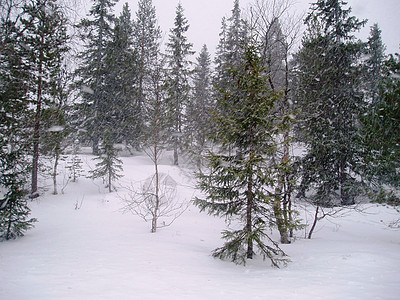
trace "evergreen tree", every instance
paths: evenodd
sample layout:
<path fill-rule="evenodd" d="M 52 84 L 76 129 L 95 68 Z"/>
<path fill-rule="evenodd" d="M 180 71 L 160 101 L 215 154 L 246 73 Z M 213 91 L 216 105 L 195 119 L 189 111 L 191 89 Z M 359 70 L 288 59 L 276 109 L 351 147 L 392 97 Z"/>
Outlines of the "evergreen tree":
<path fill-rule="evenodd" d="M 214 102 L 212 93 L 211 62 L 210 55 L 206 45 L 204 45 L 197 59 L 197 64 L 193 73 L 193 85 L 192 94 L 187 109 L 187 126 L 186 130 L 190 136 L 190 147 L 191 151 L 194 155 L 197 162 L 197 166 L 200 171 L 201 165 L 201 157 L 206 147 L 207 139 L 208 134 L 212 131 L 211 120 L 211 113 L 214 108 Z"/>
<path fill-rule="evenodd" d="M 284 253 L 266 232 L 274 222 L 271 210 L 273 194 L 267 188 L 272 186 L 276 176 L 277 165 L 273 165 L 264 157 L 271 157 L 276 150 L 275 134 L 278 121 L 272 113 L 275 103 L 280 96 L 269 88 L 265 70 L 262 66 L 258 49 L 253 45 L 248 45 L 240 53 L 244 52 L 243 63 L 240 67 L 232 67 L 230 71 L 233 84 L 237 85 L 236 91 L 226 90 L 225 94 L 217 99 L 218 111 L 226 111 L 227 107 L 232 107 L 230 115 L 218 114 L 215 120 L 216 133 L 214 139 L 224 147 L 228 145 L 232 147 L 228 154 L 209 153 L 209 172 L 199 174 L 199 187 L 205 195 L 205 199 L 196 198 L 195 203 L 201 210 L 205 210 L 214 215 L 225 217 L 228 221 L 239 220 L 242 228 L 223 231 L 223 238 L 227 240 L 223 247 L 214 250 L 213 255 L 222 259 L 228 258 L 237 263 L 245 263 L 247 259 L 252 259 L 257 249 L 264 259 L 269 258 L 274 266 L 278 267 L 281 262 L 285 262 Z"/>
<path fill-rule="evenodd" d="M 12 239 L 23 236 L 25 231 L 33 227 L 33 223 L 37 221 L 35 218 L 29 218 L 30 210 L 27 204 L 27 200 L 26 193 L 23 188 L 25 184 L 26 173 L 25 168 L 22 148 L 12 147 L 7 141 L 9 151 L 1 151 L 0 156 L 1 173 L 0 180 L 0 241 Z M 0 137 L 0 143 L 3 144 L 4 140 Z"/>
<path fill-rule="evenodd" d="M 160 49 L 161 30 L 157 23 L 156 10 L 152 3 L 152 0 L 140 0 L 138 4 L 138 10 L 136 14 L 136 19 L 134 23 L 134 46 L 137 56 L 137 81 L 136 85 L 137 91 L 136 109 L 137 127 L 136 131 L 139 135 L 144 129 L 144 114 L 148 100 L 148 97 L 152 97 L 152 92 L 154 87 L 152 75 L 154 72 L 155 60 L 160 59 L 159 54 Z"/>
<path fill-rule="evenodd" d="M 73 181 L 71 182 L 77 182 L 78 179 L 84 172 L 83 166 L 82 168 L 83 163 L 82 159 L 78 156 L 79 146 L 79 140 L 75 138 L 72 142 L 72 149 L 71 158 L 67 161 L 66 166 L 66 170 L 67 168 L 70 172 L 69 178 Z"/>
<path fill-rule="evenodd" d="M 232 10 L 232 14 L 230 18 L 228 18 L 225 52 L 225 59 L 227 66 L 228 70 L 232 67 L 239 67 L 242 63 L 243 56 L 244 52 L 244 47 L 242 46 L 246 43 L 247 37 L 247 32 L 246 25 L 241 15 L 240 2 L 239 0 L 234 0 L 234 6 Z"/>
<path fill-rule="evenodd" d="M 358 117 L 365 107 L 360 89 L 360 68 L 358 63 L 361 53 L 362 47 L 361 43 L 356 41 L 353 35 L 365 23 L 350 15 L 351 9 L 344 8 L 345 2 L 336 0 L 332 1 L 318 0 L 312 7 L 305 21 L 308 27 L 302 42 L 302 47 L 297 55 L 298 73 L 297 100 L 301 110 L 300 119 L 302 140 L 305 144 L 307 153 L 302 160 L 302 190 L 316 190 L 312 201 L 318 205 L 354 204 L 355 196 L 358 192 L 357 174 L 359 174 L 359 167 L 361 151 L 359 137 L 359 121 Z"/>
<path fill-rule="evenodd" d="M 94 0 L 93 4 L 90 10 L 87 18 L 82 19 L 78 26 L 80 30 L 80 37 L 83 43 L 84 49 L 79 55 L 81 61 L 76 71 L 78 78 L 76 85 L 82 90 L 82 101 L 80 104 L 80 113 L 83 117 L 81 126 L 86 130 L 88 137 L 92 143 L 93 153 L 98 155 L 99 151 L 98 146 L 103 132 L 104 134 L 106 125 L 103 121 L 107 119 L 109 104 L 114 100 L 110 98 L 107 83 L 109 79 L 108 72 L 108 58 L 111 50 L 109 46 L 113 38 L 113 27 L 115 18 L 112 13 L 112 9 L 116 2 L 112 0 Z"/>
<path fill-rule="evenodd" d="M 239 0 L 234 0 L 234 6 L 231 17 L 227 19 L 223 18 L 222 23 L 219 43 L 217 47 L 216 57 L 215 60 L 216 70 L 214 78 L 214 85 L 218 87 L 216 92 L 218 93 L 218 88 L 225 90 L 229 87 L 230 80 L 229 76 L 231 67 L 236 67 L 241 65 L 243 57 L 243 44 L 245 43 L 247 34 L 244 21 L 241 17 L 241 11 L 239 3 Z M 235 88 L 235 86 L 231 86 L 230 89 Z"/>
<path fill-rule="evenodd" d="M 0 240 L 6 240 L 22 236 L 26 230 L 32 227 L 36 219 L 29 219 L 30 210 L 27 204 L 25 185 L 30 168 L 26 159 L 29 152 L 29 145 L 27 124 L 29 119 L 29 109 L 30 103 L 27 97 L 27 86 L 28 74 L 23 55 L 25 50 L 22 46 L 21 38 L 24 28 L 18 20 L 22 16 L 18 13 L 16 18 L 14 14 L 5 16 L 1 10 L 1 21 L 0 71 Z"/>
<path fill-rule="evenodd" d="M 366 87 L 366 95 L 372 106 L 376 106 L 380 102 L 379 93 L 379 87 L 381 83 L 383 76 L 383 71 L 385 59 L 385 46 L 382 41 L 381 32 L 377 23 L 371 27 L 370 34 L 365 50 L 367 59 L 364 63 L 364 67 Z M 375 107 L 370 107 L 373 109 Z"/>
<path fill-rule="evenodd" d="M 397 194 L 392 192 L 388 193 L 388 189 L 398 190 L 400 186 L 400 162 L 398 158 L 400 155 L 400 89 L 400 54 L 395 55 L 390 55 L 383 65 L 382 79 L 380 84 L 379 103 L 375 104 L 374 109 L 370 109 L 362 118 L 363 130 L 363 139 L 365 151 L 364 156 L 364 162 L 366 178 L 372 186 L 373 197 L 380 201 L 385 201 L 400 204 Z"/>
<path fill-rule="evenodd" d="M 103 113 L 102 126 L 105 128 L 112 128 L 114 142 L 125 143 L 132 145 L 138 145 L 138 139 L 137 125 L 138 109 L 135 100 L 137 95 L 134 83 L 137 79 L 137 71 L 135 67 L 136 62 L 136 58 L 133 47 L 133 28 L 130 11 L 127 2 L 123 7 L 121 14 L 115 21 L 115 25 L 113 29 L 113 36 L 108 46 L 109 53 L 105 60 L 105 66 L 108 71 L 104 76 L 105 80 L 104 84 L 105 86 L 104 95 L 108 100 L 106 108 L 107 111 Z M 103 138 L 103 133 L 100 133 L 100 138 Z"/>
<path fill-rule="evenodd" d="M 167 89 L 168 93 L 167 104 L 168 102 L 168 116 L 170 124 L 171 142 L 173 146 L 174 154 L 174 165 L 179 165 L 178 155 L 178 151 L 182 146 L 181 142 L 182 140 L 183 128 L 185 120 L 185 109 L 189 98 L 190 88 L 189 82 L 190 68 L 190 56 L 195 53 L 191 50 L 193 45 L 187 41 L 186 33 L 189 28 L 188 22 L 183 13 L 184 11 L 181 3 L 179 3 L 176 10 L 176 15 L 174 25 L 176 26 L 170 31 L 169 42 L 167 43 L 168 75 Z"/>
<path fill-rule="evenodd" d="M 33 147 L 32 184 L 31 191 L 32 195 L 37 196 L 38 182 L 39 149 L 41 132 L 43 120 L 42 114 L 44 109 L 51 106 L 60 91 L 60 84 L 59 77 L 62 72 L 64 55 L 68 50 L 67 44 L 68 38 L 66 31 L 66 19 L 57 4 L 51 0 L 35 0 L 25 6 L 25 14 L 21 17 L 22 26 L 24 26 L 24 32 L 22 42 L 26 51 L 23 53 L 26 65 L 29 69 L 28 91 L 28 98 L 34 106 L 33 137 L 32 143 Z"/>
<path fill-rule="evenodd" d="M 232 14 L 230 18 L 222 20 L 222 24 L 219 43 L 217 47 L 217 52 L 215 62 L 216 66 L 213 80 L 214 90 L 214 97 L 217 98 L 222 97 L 228 89 L 233 94 L 238 87 L 231 81 L 231 69 L 236 67 L 237 68 L 243 64 L 244 50 L 243 44 L 246 44 L 247 34 L 245 23 L 242 18 L 239 0 L 235 0 L 233 9 L 232 10 Z M 227 111 L 219 111 L 218 114 L 225 114 L 229 116 L 234 105 L 223 108 Z M 228 149 L 231 145 L 227 145 Z M 221 110 L 221 107 L 216 108 Z"/>
<path fill-rule="evenodd" d="M 117 151 L 114 146 L 114 140 L 111 129 L 106 129 L 104 136 L 103 143 L 101 149 L 101 154 L 94 159 L 100 161 L 96 164 L 95 168 L 91 173 L 91 177 L 94 179 L 99 178 L 103 178 L 103 180 L 106 184 L 106 187 L 110 193 L 113 191 L 113 187 L 112 183 L 123 176 L 119 173 L 123 170 L 122 166 L 122 162 L 117 156 Z"/>

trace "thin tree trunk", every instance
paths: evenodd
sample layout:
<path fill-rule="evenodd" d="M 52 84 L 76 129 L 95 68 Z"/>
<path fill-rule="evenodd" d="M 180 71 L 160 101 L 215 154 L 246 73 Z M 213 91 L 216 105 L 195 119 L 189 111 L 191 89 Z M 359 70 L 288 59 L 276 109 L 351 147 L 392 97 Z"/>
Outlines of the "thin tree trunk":
<path fill-rule="evenodd" d="M 39 62 L 38 70 L 39 74 L 38 81 L 36 112 L 34 127 L 33 138 L 33 151 L 32 174 L 32 179 L 31 192 L 33 198 L 37 192 L 38 188 L 38 173 L 39 151 L 40 130 L 41 120 L 41 116 L 42 94 L 42 77 L 43 67 L 41 62 Z M 39 56 L 42 56 L 41 52 Z"/>
<path fill-rule="evenodd" d="M 109 170 L 108 179 L 108 183 L 109 193 L 112 193 L 112 175 L 111 170 Z"/>
<path fill-rule="evenodd" d="M 252 179 L 252 174 L 249 175 L 251 175 L 249 179 L 248 186 L 247 202 L 246 221 L 246 232 L 249 237 L 252 233 L 252 216 L 253 198 L 253 194 L 252 187 L 253 189 Z M 252 260 L 253 256 L 253 242 L 252 238 L 248 238 L 247 245 L 247 258 Z"/>
<path fill-rule="evenodd" d="M 154 233 L 156 232 L 157 228 L 157 223 L 159 207 L 160 203 L 159 202 L 159 175 L 158 170 L 157 151 L 157 144 L 155 144 L 154 147 L 154 153 L 155 157 L 154 161 L 155 171 L 155 205 L 153 213 L 152 228 L 151 232 Z"/>
<path fill-rule="evenodd" d="M 175 137 L 174 146 L 174 165 L 177 166 L 179 165 L 178 148 L 178 137 Z"/>
<path fill-rule="evenodd" d="M 153 160 L 155 169 L 155 205 L 153 213 L 152 228 L 151 233 L 155 233 L 157 229 L 157 223 L 160 203 L 159 194 L 159 183 L 158 160 L 158 149 L 159 131 L 159 127 L 158 129 L 160 118 L 160 105 L 161 105 L 160 101 L 159 90 L 160 90 L 159 85 L 159 74 L 157 71 L 156 78 L 156 119 L 154 131 L 154 156 Z"/>
<path fill-rule="evenodd" d="M 280 187 L 277 187 L 275 191 L 276 196 L 275 197 L 275 201 L 273 207 L 275 217 L 277 224 L 278 230 L 280 234 L 280 239 L 282 244 L 289 244 L 290 242 L 288 237 L 288 233 L 286 223 L 284 218 L 283 211 L 281 205 L 282 205 L 280 197 Z"/>
<path fill-rule="evenodd" d="M 319 206 L 317 206 L 316 209 L 315 213 L 314 218 L 313 224 L 310 230 L 308 235 L 308 239 L 311 239 L 313 232 L 316 226 L 318 220 Z"/>
<path fill-rule="evenodd" d="M 55 159 L 55 160 L 53 168 L 53 175 L 52 173 L 53 181 L 53 195 L 57 195 L 58 194 L 57 187 L 57 170 L 59 158 L 59 154 L 57 153 L 56 152 Z"/>

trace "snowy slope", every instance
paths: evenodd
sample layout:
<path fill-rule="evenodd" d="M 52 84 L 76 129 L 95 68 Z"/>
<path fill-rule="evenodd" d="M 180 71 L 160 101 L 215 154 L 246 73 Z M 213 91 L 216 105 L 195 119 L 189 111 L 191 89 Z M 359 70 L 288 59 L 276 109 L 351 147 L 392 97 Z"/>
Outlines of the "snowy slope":
<path fill-rule="evenodd" d="M 304 232 L 298 232 L 296 242 L 283 247 L 292 261 L 286 268 L 272 269 L 269 263 L 256 258 L 245 267 L 212 258 L 210 252 L 221 244 L 220 233 L 225 227 L 224 221 L 199 212 L 197 208 L 192 206 L 171 226 L 161 229 L 155 234 L 150 233 L 150 224 L 129 213 L 122 213 L 122 187 L 119 192 L 108 194 L 99 181 L 94 183 L 90 179 L 80 178 L 77 183 L 69 183 L 63 195 L 54 196 L 49 192 L 31 204 L 32 216 L 40 221 L 22 239 L 0 243 L 0 299 L 8 300 L 31 299 L 245 299 L 400 299 L 400 232 L 389 228 L 385 225 L 400 216 L 391 208 L 376 205 L 364 206 L 367 212 L 362 215 L 353 210 L 340 218 L 321 221 L 312 240 L 303 240 Z M 124 158 L 124 176 L 119 185 L 128 185 L 131 181 L 137 183 L 151 175 L 154 170 L 150 160 L 142 156 Z M 179 183 L 178 194 L 180 199 L 190 201 L 195 192 L 188 171 L 164 164 L 160 166 L 160 171 L 167 173 Z M 87 163 L 92 164 L 90 157 L 84 156 Z"/>

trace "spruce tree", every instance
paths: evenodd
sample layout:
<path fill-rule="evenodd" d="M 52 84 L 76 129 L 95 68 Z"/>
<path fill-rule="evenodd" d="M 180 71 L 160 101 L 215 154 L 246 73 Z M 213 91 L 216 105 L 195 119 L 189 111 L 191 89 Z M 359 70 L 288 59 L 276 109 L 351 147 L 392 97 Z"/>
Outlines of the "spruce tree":
<path fill-rule="evenodd" d="M 230 79 L 229 77 L 230 69 L 235 66 L 239 66 L 243 57 L 243 44 L 245 43 L 247 36 L 245 24 L 241 16 L 241 11 L 239 3 L 239 0 L 235 0 L 233 9 L 232 10 L 232 15 L 227 19 L 223 18 L 221 27 L 220 38 L 217 48 L 215 62 L 216 70 L 213 82 L 215 87 L 216 86 L 223 90 L 229 88 L 233 89 L 234 86 L 229 87 Z M 215 93 L 219 93 L 217 88 Z"/>
<path fill-rule="evenodd" d="M 208 156 L 209 164 L 209 170 L 198 175 L 199 179 L 199 188 L 205 194 L 204 198 L 195 198 L 195 204 L 210 214 L 225 217 L 228 221 L 239 220 L 237 229 L 225 230 L 222 234 L 226 242 L 222 247 L 214 250 L 213 255 L 222 259 L 228 258 L 236 263 L 245 264 L 247 259 L 252 259 L 256 252 L 260 253 L 263 258 L 269 258 L 273 266 L 279 267 L 280 263 L 285 262 L 284 253 L 267 233 L 273 223 L 273 215 L 270 210 L 273 203 L 273 193 L 269 192 L 268 186 L 273 186 L 278 166 L 270 163 L 265 157 L 271 157 L 276 150 L 275 134 L 278 121 L 272 113 L 279 94 L 272 91 L 268 85 L 268 79 L 261 63 L 260 54 L 256 45 L 247 45 L 240 53 L 245 53 L 240 66 L 233 66 L 230 70 L 232 85 L 236 84 L 235 92 L 227 89 L 223 95 L 217 99 L 217 112 L 224 112 L 229 106 L 230 114 L 217 114 L 215 118 L 215 142 L 224 147 L 231 145 L 230 151 L 221 153 L 210 152 Z"/>
<path fill-rule="evenodd" d="M 378 24 L 373 24 L 375 25 L 371 26 L 370 35 L 366 44 L 365 54 L 367 58 L 364 63 L 364 78 L 366 85 L 366 96 L 371 105 L 371 109 L 375 110 L 374 106 L 375 106 L 380 102 L 379 87 L 381 83 L 383 76 L 383 71 L 385 59 L 386 58 L 385 51 L 385 46 L 383 43 L 380 30 Z"/>
<path fill-rule="evenodd" d="M 33 227 L 33 223 L 37 221 L 35 218 L 29 218 L 30 210 L 28 206 L 26 193 L 24 189 L 25 183 L 26 173 L 23 155 L 23 148 L 15 147 L 11 148 L 8 140 L 7 143 L 8 151 L 3 150 L 0 154 L 1 175 L 0 180 L 0 241 L 5 240 L 14 239 L 18 237 L 23 236 L 25 231 Z M 4 140 L 0 137 L 0 143 L 3 144 Z"/>
<path fill-rule="evenodd" d="M 136 131 L 140 135 L 145 129 L 145 124 L 144 115 L 147 103 L 149 101 L 148 97 L 151 97 L 154 90 L 153 79 L 152 75 L 157 69 L 155 61 L 160 59 L 159 53 L 160 49 L 161 31 L 157 21 L 156 10 L 151 0 L 140 0 L 138 4 L 138 12 L 137 10 L 133 29 L 134 37 L 133 41 L 135 51 L 137 55 L 136 61 L 137 75 L 136 85 L 135 86 L 137 90 L 136 105 L 136 110 L 137 118 L 136 122 L 137 126 Z"/>
<path fill-rule="evenodd" d="M 99 154 L 99 143 L 101 139 L 101 134 L 105 132 L 106 126 L 103 121 L 105 120 L 108 113 L 108 107 L 111 101 L 107 84 L 108 78 L 108 59 L 111 50 L 109 46 L 113 38 L 113 29 L 115 17 L 112 12 L 115 2 L 112 0 L 94 0 L 87 18 L 82 19 L 77 26 L 80 31 L 80 38 L 83 43 L 84 50 L 81 51 L 78 56 L 80 63 L 76 71 L 77 78 L 76 85 L 81 91 L 81 102 L 79 105 L 81 118 L 77 116 L 82 122 L 81 126 L 85 129 L 89 139 L 92 143 L 93 154 Z"/>
<path fill-rule="evenodd" d="M 72 151 L 70 159 L 66 161 L 66 167 L 70 172 L 69 177 L 72 181 L 73 182 L 77 182 L 78 179 L 84 172 L 82 159 L 78 156 L 79 146 L 79 140 L 75 138 L 75 139 L 72 140 Z"/>
<path fill-rule="evenodd" d="M 189 28 L 188 22 L 183 13 L 184 11 L 180 2 L 177 7 L 174 25 L 175 27 L 171 29 L 167 46 L 168 79 L 167 86 L 168 96 L 167 100 L 168 106 L 168 117 L 170 124 L 171 143 L 174 151 L 174 166 L 179 164 L 178 150 L 182 147 L 182 137 L 184 128 L 183 128 L 185 120 L 185 110 L 189 98 L 190 88 L 189 81 L 190 71 L 190 56 L 195 53 L 191 50 L 193 45 L 187 41 L 186 33 Z"/>
<path fill-rule="evenodd" d="M 246 44 L 247 34 L 245 23 L 242 18 L 239 0 L 235 0 L 233 9 L 232 10 L 232 15 L 227 19 L 223 18 L 221 27 L 220 40 L 217 49 L 215 61 L 215 74 L 213 78 L 214 92 L 214 97 L 218 98 L 223 96 L 228 89 L 233 94 L 238 87 L 231 81 L 231 68 L 239 68 L 242 64 L 244 49 L 243 45 Z M 230 115 L 231 111 L 230 110 L 235 106 L 226 106 L 224 111 L 219 111 L 218 114 L 223 114 Z M 230 144 L 226 146 L 230 149 Z M 216 109 L 222 109 L 220 106 Z"/>
<path fill-rule="evenodd" d="M 363 132 L 363 144 L 365 151 L 363 158 L 365 177 L 371 186 L 371 197 L 378 201 L 387 202 L 398 205 L 400 202 L 397 194 L 400 187 L 400 163 L 398 158 L 400 155 L 400 93 L 400 54 L 391 55 L 384 63 L 381 82 L 379 86 L 379 103 L 371 104 L 374 108 L 369 110 L 362 118 Z"/>
<path fill-rule="evenodd" d="M 23 54 L 29 69 L 29 77 L 28 84 L 29 94 L 29 99 L 34 107 L 33 115 L 32 146 L 32 154 L 33 158 L 32 167 L 32 179 L 31 194 L 37 197 L 40 142 L 42 130 L 43 117 L 42 116 L 43 110 L 53 105 L 55 98 L 59 95 L 60 87 L 59 75 L 63 72 L 63 58 L 68 49 L 67 45 L 68 37 L 66 33 L 66 20 L 58 5 L 53 1 L 36 0 L 28 4 L 24 8 L 25 13 L 21 19 L 24 30 L 22 43 L 24 44 L 25 50 Z"/>
<path fill-rule="evenodd" d="M 115 19 L 115 25 L 112 31 L 112 39 L 107 46 L 109 53 L 105 59 L 105 65 L 107 72 L 104 76 L 105 80 L 104 85 L 104 96 L 108 99 L 102 121 L 104 128 L 113 128 L 113 137 L 115 143 L 124 143 L 134 146 L 138 145 L 139 134 L 137 131 L 138 127 L 138 116 L 139 112 L 135 100 L 138 95 L 134 84 L 137 80 L 136 57 L 133 46 L 133 26 L 130 11 L 126 2 L 119 17 Z M 99 137 L 103 139 L 103 133 L 99 133 Z"/>
<path fill-rule="evenodd" d="M 105 131 L 100 154 L 94 159 L 100 161 L 95 165 L 95 169 L 91 171 L 91 178 L 95 179 L 98 178 L 102 178 L 105 183 L 106 187 L 110 193 L 112 192 L 114 187 L 112 183 L 123 176 L 119 173 L 123 170 L 122 165 L 122 161 L 117 157 L 118 152 L 114 145 L 114 140 L 111 128 L 109 128 Z"/>
<path fill-rule="evenodd" d="M 359 166 L 361 157 L 359 123 L 359 116 L 365 106 L 360 88 L 361 75 L 359 61 L 362 50 L 362 44 L 355 40 L 354 32 L 358 31 L 365 22 L 350 15 L 351 9 L 344 7 L 345 2 L 336 0 L 332 1 L 318 0 L 312 7 L 305 21 L 307 25 L 307 31 L 302 42 L 302 47 L 297 54 L 297 99 L 300 109 L 301 138 L 305 145 L 307 152 L 302 161 L 301 172 L 303 190 L 315 190 L 311 200 L 318 205 L 349 205 L 355 203 L 355 197 L 359 191 L 358 175 L 360 171 Z"/>
<path fill-rule="evenodd" d="M 27 93 L 28 69 L 24 60 L 24 50 L 22 39 L 23 27 L 17 19 L 8 15 L 9 19 L 1 15 L 1 35 L 0 62 L 0 240 L 12 239 L 23 235 L 25 231 L 32 227 L 36 219 L 29 218 L 30 210 L 27 204 L 26 178 L 30 169 L 27 157 L 30 149 L 29 132 L 27 126 L 30 118 L 29 111 L 30 103 Z"/>
<path fill-rule="evenodd" d="M 190 148 L 195 160 L 196 160 L 199 171 L 201 167 L 201 157 L 206 148 L 209 134 L 212 130 L 211 121 L 211 115 L 214 108 L 214 101 L 212 93 L 212 80 L 211 59 L 206 45 L 204 45 L 197 59 L 197 63 L 193 73 L 193 89 L 187 109 L 187 126 L 186 130 L 190 143 Z"/>

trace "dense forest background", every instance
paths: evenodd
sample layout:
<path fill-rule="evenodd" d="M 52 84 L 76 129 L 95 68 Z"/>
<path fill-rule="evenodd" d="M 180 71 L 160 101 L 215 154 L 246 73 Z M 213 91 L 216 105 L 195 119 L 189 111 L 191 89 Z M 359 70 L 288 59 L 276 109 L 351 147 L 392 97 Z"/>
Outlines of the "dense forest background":
<path fill-rule="evenodd" d="M 354 17 L 345 2 L 337 0 L 319 0 L 312 4 L 304 20 L 290 15 L 288 0 L 274 6 L 269 0 L 257 0 L 246 13 L 241 12 L 239 0 L 234 1 L 230 16 L 222 20 L 219 43 L 213 60 L 206 45 L 196 55 L 186 35 L 191 21 L 186 19 L 182 5 L 178 4 L 173 26 L 164 44 L 152 0 L 139 0 L 137 11 L 133 15 L 126 3 L 118 16 L 113 13 L 114 0 L 94 0 L 87 16 L 78 20 L 66 2 L 50 0 L 1 0 L 0 59 L 0 238 L 5 241 L 20 236 L 38 220 L 30 217 L 29 201 L 43 194 L 37 178 L 46 173 L 54 182 L 53 194 L 58 194 L 57 176 L 60 160 L 66 159 L 74 181 L 79 176 L 82 165 L 78 155 L 82 147 L 90 147 L 98 163 L 89 176 L 103 179 L 109 191 L 113 192 L 123 167 L 119 154 L 144 151 L 155 165 L 154 189 L 152 193 L 153 233 L 157 227 L 157 218 L 161 196 L 158 166 L 160 155 L 167 150 L 172 154 L 174 165 L 189 164 L 196 174 L 203 196 L 193 200 L 200 209 L 227 219 L 239 218 L 243 227 L 223 233 L 224 245 L 213 252 L 214 256 L 242 263 L 259 253 L 277 266 L 285 262 L 285 254 L 267 232 L 272 228 L 278 229 L 281 244 L 290 243 L 293 231 L 301 226 L 292 203 L 296 197 L 315 206 L 315 222 L 321 218 L 325 207 L 351 207 L 362 201 L 375 201 L 399 205 L 400 110 L 400 54 L 386 54 L 378 24 L 372 25 L 368 41 L 358 40 L 355 35 L 367 22 Z M 301 22 L 307 27 L 305 33 L 300 37 Z M 51 168 L 44 169 L 44 160 L 51 163 Z M 302 149 L 301 153 L 293 152 L 294 147 Z"/>

